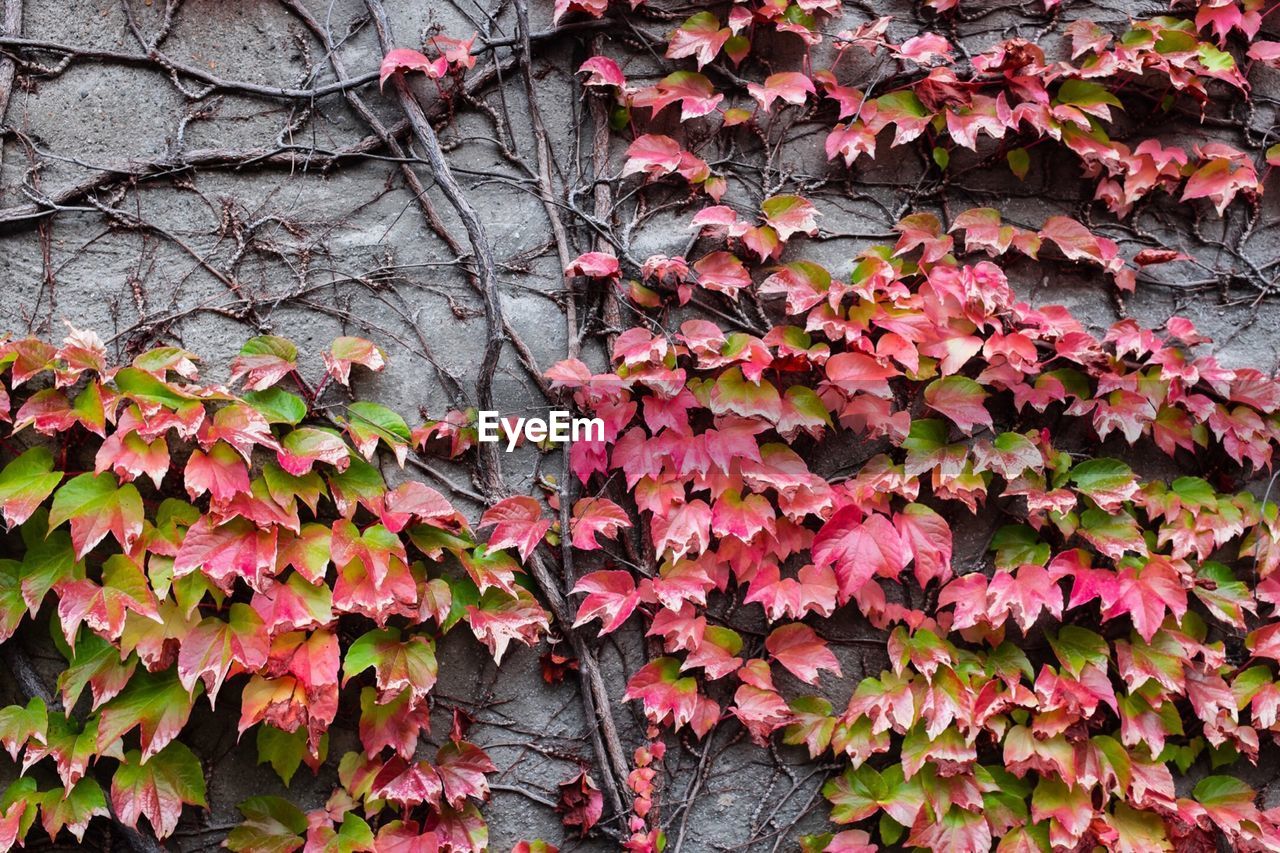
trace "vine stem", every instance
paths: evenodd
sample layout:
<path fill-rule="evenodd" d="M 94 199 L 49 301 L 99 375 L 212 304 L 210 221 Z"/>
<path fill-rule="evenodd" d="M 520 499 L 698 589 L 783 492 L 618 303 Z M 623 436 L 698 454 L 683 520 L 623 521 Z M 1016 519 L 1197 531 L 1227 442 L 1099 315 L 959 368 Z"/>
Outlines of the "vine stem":
<path fill-rule="evenodd" d="M 482 286 L 487 336 L 480 374 L 476 384 L 478 403 L 482 409 L 493 409 L 492 386 L 494 373 L 507 336 L 492 247 L 481 219 L 455 179 L 435 133 L 400 71 L 390 77 L 397 97 L 439 187 L 462 222 L 475 257 L 476 272 Z M 568 638 L 578 659 L 584 689 L 580 690 L 588 724 L 594 721 L 593 745 L 598 744 L 597 757 L 603 771 L 606 790 L 619 818 L 630 804 L 625 799 L 627 762 L 610 708 L 611 699 L 594 651 L 573 625 L 573 612 L 551 569 L 541 554 L 535 552 L 529 564 L 530 573 L 540 588 L 561 631 Z M 495 501 L 507 495 L 495 442 L 478 446 L 478 484 L 488 500 Z M 384 54 L 393 49 L 391 26 L 381 0 L 366 0 Z"/>

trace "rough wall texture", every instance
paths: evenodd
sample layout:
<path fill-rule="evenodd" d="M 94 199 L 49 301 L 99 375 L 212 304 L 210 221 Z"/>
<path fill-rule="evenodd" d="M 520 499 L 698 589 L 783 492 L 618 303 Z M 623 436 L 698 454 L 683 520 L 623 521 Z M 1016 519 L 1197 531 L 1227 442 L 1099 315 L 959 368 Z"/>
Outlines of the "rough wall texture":
<path fill-rule="evenodd" d="M 375 72 L 381 55 L 362 2 L 345 0 L 25 0 L 19 33 L 3 42 L 5 55 L 18 58 L 0 156 L 0 325 L 12 332 L 60 333 L 63 320 L 99 331 L 121 358 L 155 341 L 173 341 L 224 365 L 251 334 L 271 332 L 292 338 L 318 368 L 318 352 L 340 333 L 370 337 L 389 350 L 390 367 L 355 390 L 406 414 L 439 414 L 454 404 L 441 371 L 471 387 L 485 340 L 479 297 L 459 258 L 467 251 L 460 227 L 420 163 L 413 163 L 441 224 L 432 228 L 391 151 L 333 81 Z M 496 45 L 479 57 L 471 95 L 444 103 L 429 82 L 414 83 L 496 247 L 505 312 L 526 353 L 507 346 L 498 372 L 499 405 L 511 412 L 540 402 L 529 371 L 565 357 L 567 341 L 561 267 L 546 211 L 537 197 L 530 111 L 510 46 L 516 23 L 508 3 L 387 1 L 398 43 L 413 46 L 432 27 Z M 1271 295 L 1280 266 L 1276 193 L 1254 211 L 1236 204 L 1221 221 L 1164 198 L 1118 226 L 1099 214 L 1092 224 L 1128 247 L 1186 245 L 1206 267 L 1192 280 L 1178 270 L 1151 272 L 1122 304 L 1092 271 L 1024 264 L 1010 269 L 1014 285 L 1038 303 L 1064 303 L 1099 329 L 1125 314 L 1157 328 L 1174 312 L 1192 318 L 1227 364 L 1280 368 L 1280 325 Z M 823 212 L 821 237 L 806 244 L 805 255 L 844 275 L 854 252 L 910 210 L 957 210 L 998 200 L 1010 221 L 1031 226 L 1058 212 L 1088 220 L 1091 212 L 1076 158 L 1036 155 L 1025 183 L 958 157 L 947 185 L 925 187 L 925 164 L 908 148 L 851 171 L 823 159 L 819 136 L 778 162 L 750 138 L 717 163 L 749 197 L 801 187 Z M 503 768 L 489 809 L 493 849 L 506 850 L 519 838 L 544 838 L 570 850 L 614 850 L 615 841 L 567 839 L 552 808 L 556 786 L 593 759 L 575 683 L 547 686 L 539 674 L 539 650 L 513 649 L 500 673 L 471 638 L 453 635 L 443 645 L 435 731 L 446 732 L 452 707 L 476 716 L 472 737 Z M 701 744 L 683 743 L 668 753 L 663 807 L 673 850 L 789 850 L 797 833 L 826 824 L 818 788 L 830 770 L 789 749 L 759 750 L 729 725 Z M 612 182 L 619 200 L 612 223 L 626 257 L 684 253 L 687 211 L 677 198 L 665 209 L 634 210 L 615 155 L 603 176 L 593 172 L 589 107 L 573 75 L 592 37 L 631 62 L 627 75 L 640 82 L 660 69 L 632 33 L 583 29 L 535 39 L 533 73 L 572 256 L 591 247 L 592 233 L 573 212 L 589 210 L 596 177 Z M 233 805 L 250 793 L 284 791 L 270 774 L 256 772 L 253 746 L 211 715 L 196 745 L 208 761 L 212 810 L 200 824 L 183 824 L 173 849 L 212 850 L 237 816 Z M 1256 69 L 1254 111 L 1209 105 L 1209 122 L 1187 113 L 1143 129 L 1173 138 L 1258 143 L 1273 125 L 1280 89 L 1276 72 Z M 952 35 L 971 47 L 1018 34 L 1061 48 L 1061 23 L 1010 3 L 972 3 Z M 856 626 L 846 627 L 847 643 L 836 646 L 847 679 L 830 683 L 831 700 L 841 705 L 858 677 L 881 670 L 881 642 L 859 645 Z M 615 696 L 646 655 L 641 637 L 624 633 L 604 645 L 602 662 Z M 511 490 L 527 493 L 539 476 L 560 474 L 559 458 L 517 454 L 502 460 Z M 1163 2 L 1063 4 L 1104 24 L 1160 12 Z M 373 82 L 349 90 L 406 145 L 401 111 Z M 848 3 L 840 29 L 879 13 L 915 20 L 915 3 Z M 301 773 L 287 793 L 309 808 L 319 803 L 337 778 L 328 766 L 317 783 Z M 466 469 L 432 461 L 435 474 L 464 506 L 473 493 Z M 642 740 L 643 722 L 621 702 L 615 710 L 627 746 Z M 583 293 L 578 316 L 600 330 L 598 297 Z M 976 560 L 989 531 L 973 530 L 961 559 Z M 532 9 L 535 36 L 550 29 L 550 3 Z M 660 37 L 672 25 L 656 9 L 647 31 Z M 854 450 L 833 447 L 829 466 L 847 465 Z M 337 45 L 331 53 L 309 23 L 322 27 Z M 803 134 L 799 117 L 776 133 Z"/>

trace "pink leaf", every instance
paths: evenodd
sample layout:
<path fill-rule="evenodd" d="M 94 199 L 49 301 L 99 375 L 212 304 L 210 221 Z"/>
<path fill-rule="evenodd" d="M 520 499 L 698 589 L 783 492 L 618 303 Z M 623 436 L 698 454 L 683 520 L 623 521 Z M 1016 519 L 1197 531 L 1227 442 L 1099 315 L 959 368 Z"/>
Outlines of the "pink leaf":
<path fill-rule="evenodd" d="M 841 671 L 838 661 L 827 646 L 826 642 L 819 638 L 810 627 L 801 623 L 792 623 L 775 629 L 766 640 L 766 648 L 775 659 L 799 679 L 809 684 L 817 684 L 819 670 L 826 669 L 840 677 Z"/>
<path fill-rule="evenodd" d="M 448 66 L 447 60 L 443 56 L 433 60 L 416 50 L 403 48 L 392 49 L 384 58 L 380 68 L 380 88 L 394 73 L 401 72 L 422 71 L 431 79 L 439 79 L 447 74 Z"/>
<path fill-rule="evenodd" d="M 515 496 L 500 501 L 483 514 L 479 528 L 494 526 L 488 545 L 490 551 L 513 546 L 517 548 L 522 560 L 526 560 L 550 529 L 551 521 L 542 517 L 541 507 L 535 498 L 525 496 Z"/>

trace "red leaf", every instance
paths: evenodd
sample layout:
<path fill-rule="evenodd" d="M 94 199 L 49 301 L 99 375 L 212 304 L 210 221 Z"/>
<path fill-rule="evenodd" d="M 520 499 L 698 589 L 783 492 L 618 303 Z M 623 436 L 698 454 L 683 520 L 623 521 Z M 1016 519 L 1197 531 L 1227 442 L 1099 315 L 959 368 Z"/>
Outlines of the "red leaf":
<path fill-rule="evenodd" d="M 359 364 L 375 372 L 381 371 L 386 366 L 386 356 L 382 349 L 366 339 L 357 337 L 343 336 L 333 341 L 329 350 L 321 354 L 327 374 L 345 386 L 349 384 L 350 370 L 353 364 Z"/>
<path fill-rule="evenodd" d="M 838 661 L 828 648 L 826 642 L 819 638 L 812 629 L 802 623 L 792 623 L 773 630 L 765 641 L 766 648 L 774 658 L 800 680 L 810 684 L 817 684 L 819 669 L 826 669 L 838 676 L 842 674 Z"/>
<path fill-rule="evenodd" d="M 619 260 L 614 256 L 604 252 L 589 252 L 581 255 L 569 264 L 565 271 L 565 275 L 570 276 L 578 275 L 593 278 L 616 278 L 620 272 Z"/>
<path fill-rule="evenodd" d="M 215 502 L 230 501 L 235 495 L 251 491 L 248 472 L 242 459 L 230 445 L 218 441 L 207 454 L 193 449 L 184 472 L 186 491 L 193 501 L 207 491 Z"/>
<path fill-rule="evenodd" d="M 488 795 L 489 789 L 485 775 L 496 771 L 496 768 L 485 752 L 473 744 L 463 741 L 450 741 L 438 750 L 436 760 L 436 771 L 441 781 L 445 800 L 455 808 L 461 808 L 468 797 L 483 801 Z"/>
<path fill-rule="evenodd" d="M 680 661 L 671 657 L 660 657 L 645 665 L 630 678 L 624 696 L 626 700 L 642 700 L 645 714 L 655 724 L 670 719 L 674 728 L 679 728 L 692 719 L 697 707 L 697 683 L 693 677 L 680 677 Z"/>
<path fill-rule="evenodd" d="M 1063 597 L 1054 577 L 1043 567 L 1035 564 L 1023 564 L 1014 572 L 999 571 L 992 577 L 988 589 L 989 606 L 988 615 L 990 623 L 997 626 L 1004 622 L 1005 614 L 1011 615 L 1025 634 L 1030 630 L 1043 608 L 1056 618 L 1062 617 Z"/>
<path fill-rule="evenodd" d="M 384 58 L 381 64 L 379 77 L 380 87 L 395 73 L 400 72 L 422 71 L 431 79 L 439 79 L 447 74 L 448 66 L 447 60 L 442 56 L 433 61 L 415 49 L 398 48 L 390 51 Z"/>
<path fill-rule="evenodd" d="M 243 518 L 237 517 L 219 526 L 208 516 L 202 516 L 186 533 L 174 562 L 173 571 L 175 579 L 200 570 L 224 591 L 230 591 L 236 579 L 244 579 L 252 588 L 263 588 L 265 575 L 275 570 L 277 546 L 277 531 L 275 527 L 262 528 Z"/>
<path fill-rule="evenodd" d="M 533 498 L 526 496 L 516 496 L 500 501 L 483 514 L 479 528 L 494 526 L 488 545 L 490 551 L 515 546 L 523 560 L 527 560 L 551 527 L 551 521 L 542 517 L 540 504 Z"/>
<path fill-rule="evenodd" d="M 918 503 L 907 504 L 902 513 L 894 515 L 894 522 L 903 542 L 914 558 L 914 572 L 918 582 L 923 589 L 934 577 L 944 584 L 951 576 L 952 532 L 946 521 L 929 507 Z"/>
<path fill-rule="evenodd" d="M 895 579 L 911 559 L 897 531 L 886 516 L 873 513 L 864 520 L 862 510 L 855 506 L 847 506 L 833 514 L 814 537 L 811 554 L 818 567 L 830 566 L 834 568 L 841 595 L 846 598 L 856 594 L 874 574 Z"/>
<path fill-rule="evenodd" d="M 924 394 L 925 401 L 930 407 L 948 417 L 967 433 L 971 433 L 974 427 L 980 425 L 988 428 L 992 426 L 991 416 L 983 404 L 987 395 L 980 384 L 964 376 L 949 376 L 944 378 L 935 380 L 926 387 Z"/>
<path fill-rule="evenodd" d="M 583 498 L 575 503 L 571 523 L 573 547 L 583 550 L 597 550 L 601 547 L 596 537 L 602 534 L 605 538 L 614 539 L 621 528 L 628 528 L 632 526 L 624 510 L 610 500 L 601 498 Z"/>
<path fill-rule="evenodd" d="M 747 83 L 748 92 L 758 101 L 765 112 L 769 111 L 774 100 L 779 99 L 794 105 L 804 105 L 809 94 L 816 94 L 814 83 L 808 76 L 798 72 L 781 72 L 770 75 L 763 84 Z"/>
<path fill-rule="evenodd" d="M 575 628 L 599 617 L 602 623 L 601 634 L 609 633 L 622 626 L 641 601 L 652 600 L 651 582 L 646 578 L 638 590 L 630 572 L 622 570 L 607 570 L 590 573 L 581 578 L 573 588 L 572 593 L 588 592 L 580 606 L 574 624 Z"/>
<path fill-rule="evenodd" d="M 622 89 L 626 84 L 626 79 L 616 62 L 608 57 L 600 56 L 593 56 L 586 60 L 578 69 L 578 73 L 586 72 L 590 75 L 583 85 L 588 86 L 614 86 Z"/>
<path fill-rule="evenodd" d="M 559 785 L 559 796 L 556 811 L 563 815 L 564 826 L 577 827 L 584 838 L 601 817 L 603 812 L 603 795 L 584 769 L 577 776 Z"/>
<path fill-rule="evenodd" d="M 621 173 L 623 177 L 639 172 L 643 172 L 652 177 L 658 177 L 675 171 L 679 166 L 683 150 L 678 142 L 667 136 L 656 134 L 645 134 L 636 138 L 627 149 L 627 159 Z"/>

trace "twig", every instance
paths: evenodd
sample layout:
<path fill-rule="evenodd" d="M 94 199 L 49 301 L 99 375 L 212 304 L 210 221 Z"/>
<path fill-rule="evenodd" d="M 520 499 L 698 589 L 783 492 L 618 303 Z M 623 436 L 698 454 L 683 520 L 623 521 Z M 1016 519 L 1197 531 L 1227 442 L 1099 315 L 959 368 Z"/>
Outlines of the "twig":
<path fill-rule="evenodd" d="M 522 72 L 532 131 L 534 138 L 537 167 L 538 193 L 549 221 L 561 268 L 567 271 L 571 260 L 565 229 L 553 198 L 550 168 L 552 157 L 552 149 L 541 115 L 533 80 L 532 57 L 528 16 L 527 0 L 514 0 L 519 32 Z M 565 272 L 566 297 L 564 306 L 567 332 L 567 358 L 577 358 L 579 354 L 579 342 L 576 304 L 570 277 Z"/>
<path fill-rule="evenodd" d="M 486 322 L 486 341 L 479 376 L 476 384 L 478 405 L 485 410 L 493 410 L 492 382 L 507 337 L 492 247 L 478 215 L 454 178 L 435 133 L 422 108 L 405 81 L 402 73 L 398 72 L 391 79 L 400 104 L 425 154 L 437 184 L 461 220 L 472 248 L 482 289 Z M 497 443 L 484 443 L 477 448 L 478 476 L 482 491 L 494 499 L 504 492 Z M 380 44 L 384 53 L 389 52 L 393 44 L 389 21 L 381 0 L 366 0 L 366 5 L 373 16 Z"/>

